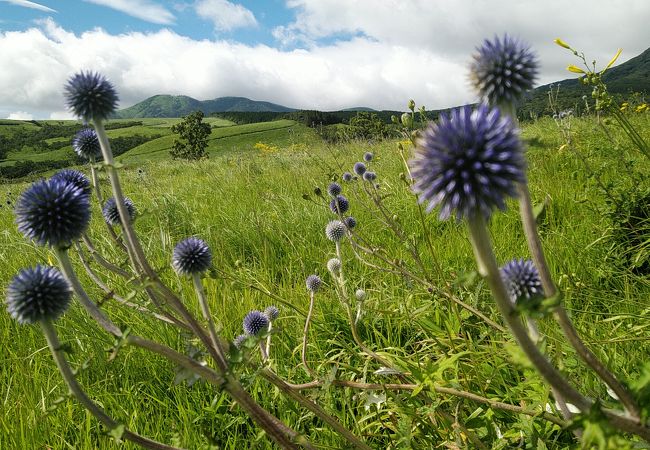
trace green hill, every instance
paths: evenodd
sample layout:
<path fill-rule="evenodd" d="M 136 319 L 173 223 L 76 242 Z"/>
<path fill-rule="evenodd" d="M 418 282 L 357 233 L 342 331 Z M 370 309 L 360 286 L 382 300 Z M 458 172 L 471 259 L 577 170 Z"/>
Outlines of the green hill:
<path fill-rule="evenodd" d="M 206 116 L 217 112 L 290 112 L 294 109 L 268 102 L 257 101 L 242 97 L 222 97 L 210 100 L 200 101 L 188 96 L 156 95 L 128 108 L 117 111 L 114 117 L 123 119 L 134 118 L 182 117 L 198 110 L 203 111 Z"/>

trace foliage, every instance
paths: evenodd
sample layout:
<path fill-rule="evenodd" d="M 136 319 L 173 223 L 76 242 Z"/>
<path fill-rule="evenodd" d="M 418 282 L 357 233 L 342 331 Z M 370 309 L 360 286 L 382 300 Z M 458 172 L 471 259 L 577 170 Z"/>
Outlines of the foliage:
<path fill-rule="evenodd" d="M 370 140 L 380 140 L 386 138 L 391 134 L 389 129 L 383 121 L 376 114 L 371 112 L 358 111 L 355 116 L 350 119 L 349 128 L 350 135 L 353 139 Z"/>
<path fill-rule="evenodd" d="M 175 140 L 170 155 L 175 159 L 180 159 L 195 160 L 202 159 L 207 157 L 206 149 L 208 144 L 208 137 L 212 131 L 210 125 L 202 122 L 204 115 L 202 111 L 197 111 L 185 117 L 183 121 L 171 127 L 172 132 L 179 135 L 179 138 Z"/>

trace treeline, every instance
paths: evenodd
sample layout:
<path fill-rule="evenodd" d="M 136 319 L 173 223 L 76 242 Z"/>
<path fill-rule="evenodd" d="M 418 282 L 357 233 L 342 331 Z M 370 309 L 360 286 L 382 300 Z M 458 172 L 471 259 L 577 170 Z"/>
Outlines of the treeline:
<path fill-rule="evenodd" d="M 349 124 L 351 119 L 356 116 L 358 112 L 367 112 L 365 111 L 337 111 L 329 112 L 314 110 L 298 110 L 300 111 L 286 112 L 219 112 L 211 113 L 210 116 L 229 120 L 237 124 L 246 124 L 271 121 L 283 119 L 294 120 L 309 127 L 315 127 L 338 124 Z M 395 111 L 372 111 L 383 123 L 390 124 L 392 115 L 400 116 L 403 112 Z"/>

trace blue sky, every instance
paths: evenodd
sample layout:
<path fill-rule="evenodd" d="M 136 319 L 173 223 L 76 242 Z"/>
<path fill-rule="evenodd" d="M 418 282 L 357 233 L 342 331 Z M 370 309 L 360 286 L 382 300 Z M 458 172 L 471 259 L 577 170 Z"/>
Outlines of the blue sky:
<path fill-rule="evenodd" d="M 484 39 L 508 33 L 528 43 L 541 59 L 539 85 L 574 76 L 565 71 L 566 66 L 577 62 L 569 52 L 554 45 L 553 38 L 560 37 L 592 58 L 605 64 L 620 46 L 623 50 L 620 63 L 644 51 L 650 43 L 650 1 L 566 0 L 323 0 L 0 0 L 0 118 L 70 118 L 63 105 L 62 86 L 72 74 L 81 70 L 99 71 L 113 81 L 120 95 L 120 107 L 127 107 L 155 94 L 189 95 L 200 100 L 232 95 L 273 102 L 296 108 L 333 110 L 357 106 L 403 110 L 410 97 L 429 108 L 444 108 L 475 101 L 477 97 L 468 84 L 467 67 L 476 48 Z"/>

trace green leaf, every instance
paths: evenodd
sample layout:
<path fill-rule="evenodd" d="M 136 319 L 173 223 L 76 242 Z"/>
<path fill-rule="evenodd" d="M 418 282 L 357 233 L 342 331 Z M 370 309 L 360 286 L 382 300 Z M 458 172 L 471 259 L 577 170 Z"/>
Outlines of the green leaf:
<path fill-rule="evenodd" d="M 123 435 L 126 429 L 124 424 L 118 424 L 117 426 L 113 428 L 108 432 L 109 436 L 113 437 L 118 444 L 121 443 Z"/>

